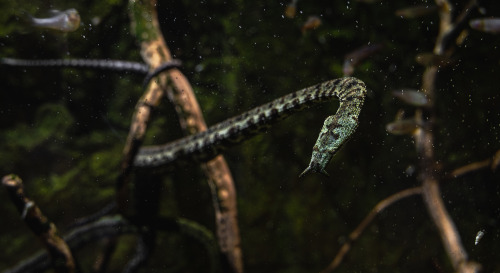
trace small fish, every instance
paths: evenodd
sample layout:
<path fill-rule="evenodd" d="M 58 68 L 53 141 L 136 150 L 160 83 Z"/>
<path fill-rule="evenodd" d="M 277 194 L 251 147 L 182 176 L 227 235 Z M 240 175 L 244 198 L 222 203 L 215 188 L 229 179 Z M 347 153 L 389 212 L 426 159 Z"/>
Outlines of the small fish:
<path fill-rule="evenodd" d="M 423 66 L 430 66 L 434 65 L 443 67 L 451 64 L 452 62 L 448 57 L 432 54 L 434 53 L 427 52 L 429 53 L 421 53 L 416 55 L 415 60 L 417 63 Z"/>
<path fill-rule="evenodd" d="M 63 32 L 70 32 L 74 31 L 79 28 L 80 22 L 80 15 L 76 9 L 70 9 L 63 11 L 54 11 L 52 17 L 44 18 L 36 18 L 28 15 L 28 20 L 31 25 L 38 28 L 48 29 L 55 30 Z"/>
<path fill-rule="evenodd" d="M 500 18 L 488 18 L 486 19 L 475 19 L 470 21 L 469 24 L 471 28 L 477 30 L 490 33 L 500 33 Z"/>
<path fill-rule="evenodd" d="M 408 19 L 412 19 L 428 15 L 437 11 L 437 7 L 435 6 L 421 5 L 422 6 L 407 7 L 409 8 L 400 9 L 395 11 L 395 15 L 402 18 Z"/>
<path fill-rule="evenodd" d="M 347 54 L 344 58 L 343 68 L 343 72 L 344 76 L 349 76 L 353 74 L 354 70 L 355 67 L 359 64 L 365 59 L 370 56 L 382 49 L 384 47 L 380 44 L 376 44 L 372 45 L 369 45 L 361 47 Z"/>
<path fill-rule="evenodd" d="M 321 19 L 317 16 L 309 16 L 305 23 L 303 25 L 301 29 L 302 33 L 304 33 L 308 31 L 309 30 L 313 30 L 319 27 L 322 23 Z"/>
<path fill-rule="evenodd" d="M 402 90 L 393 91 L 392 94 L 396 97 L 402 101 L 411 105 L 418 106 L 424 106 L 428 105 L 429 101 L 426 95 L 423 93 L 413 89 L 400 89 Z"/>
<path fill-rule="evenodd" d="M 285 12 L 285 16 L 288 18 L 294 18 L 296 13 L 296 5 L 298 1 L 299 0 L 291 0 L 291 1 L 286 7 Z"/>
<path fill-rule="evenodd" d="M 485 232 L 484 228 L 483 230 L 478 231 L 476 235 L 475 241 L 475 245 L 478 245 L 479 241 L 481 240 L 485 233 Z"/>
<path fill-rule="evenodd" d="M 419 127 L 417 123 L 414 119 L 403 119 L 399 120 L 395 120 L 394 122 L 389 123 L 386 125 L 386 129 L 389 133 L 397 135 L 412 134 L 413 134 L 418 127 Z"/>

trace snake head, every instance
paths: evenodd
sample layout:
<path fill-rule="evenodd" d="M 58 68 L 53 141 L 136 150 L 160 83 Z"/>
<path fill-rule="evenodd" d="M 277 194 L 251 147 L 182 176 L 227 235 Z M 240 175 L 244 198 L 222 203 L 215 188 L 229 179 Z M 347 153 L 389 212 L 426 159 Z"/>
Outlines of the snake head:
<path fill-rule="evenodd" d="M 310 173 L 320 173 L 328 177 L 331 176 L 325 171 L 326 170 L 319 165 L 321 164 L 314 164 L 312 161 L 309 166 L 299 175 L 299 178 L 301 178 Z"/>
<path fill-rule="evenodd" d="M 325 169 L 327 165 L 330 161 L 336 152 L 336 148 L 333 144 L 334 148 L 333 150 L 325 144 L 323 139 L 327 138 L 328 139 L 332 138 L 329 133 L 321 132 L 316 144 L 313 148 L 311 159 L 309 165 L 298 177 L 302 177 L 309 173 L 320 173 L 328 177 L 329 175 Z"/>

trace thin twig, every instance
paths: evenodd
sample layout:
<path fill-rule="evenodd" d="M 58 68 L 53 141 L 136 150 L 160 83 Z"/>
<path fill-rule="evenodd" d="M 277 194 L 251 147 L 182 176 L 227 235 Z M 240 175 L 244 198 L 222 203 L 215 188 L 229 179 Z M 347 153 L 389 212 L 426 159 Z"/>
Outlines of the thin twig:
<path fill-rule="evenodd" d="M 471 172 L 477 171 L 490 167 L 491 171 L 494 172 L 496 171 L 500 164 L 500 151 L 499 149 L 492 157 L 479 161 L 468 164 L 455 169 L 448 174 L 446 178 L 457 178 L 467 174 Z"/>
<path fill-rule="evenodd" d="M 453 178 L 457 178 L 471 172 L 486 168 L 490 166 L 492 161 L 492 159 L 487 159 L 480 161 L 471 163 L 461 167 L 457 168 L 451 172 L 450 177 Z"/>
<path fill-rule="evenodd" d="M 348 239 L 343 245 L 331 263 L 321 272 L 324 273 L 332 272 L 340 265 L 344 258 L 351 248 L 352 244 L 359 238 L 362 233 L 378 214 L 385 209 L 396 202 L 405 198 L 413 195 L 422 193 L 422 187 L 414 187 L 401 191 L 390 196 L 382 200 L 376 205 L 356 228 L 349 234 Z"/>

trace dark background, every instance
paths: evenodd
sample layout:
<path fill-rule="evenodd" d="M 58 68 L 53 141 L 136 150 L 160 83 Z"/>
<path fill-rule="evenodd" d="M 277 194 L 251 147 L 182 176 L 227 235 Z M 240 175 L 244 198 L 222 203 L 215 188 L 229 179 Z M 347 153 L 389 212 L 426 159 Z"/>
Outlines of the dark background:
<path fill-rule="evenodd" d="M 418 185 L 417 157 L 411 136 L 394 136 L 384 129 L 401 108 L 410 117 L 415 109 L 392 97 L 391 92 L 399 88 L 419 88 L 424 68 L 415 62 L 415 54 L 432 51 L 439 25 L 437 13 L 414 19 L 403 19 L 393 15 L 397 9 L 423 4 L 433 5 L 433 1 L 327 1 L 298 1 L 296 18 L 283 17 L 287 1 L 159 1 L 158 10 L 161 27 L 174 58 L 183 60 L 182 70 L 193 86 L 208 124 L 213 124 L 298 89 L 341 76 L 344 55 L 366 44 L 383 44 L 383 49 L 356 68 L 354 75 L 367 83 L 369 94 L 360 118 L 360 128 L 327 167 L 330 178 L 315 174 L 299 180 L 298 175 L 307 166 L 313 146 L 325 117 L 336 112 L 337 102 L 323 104 L 290 117 L 250 140 L 229 150 L 224 154 L 234 177 L 238 195 L 239 221 L 246 272 L 317 272 L 329 264 L 347 237 L 377 202 L 398 191 Z M 135 104 L 141 94 L 142 77 L 135 74 L 72 69 L 0 67 L 0 175 L 15 173 L 23 177 L 26 191 L 63 233 L 75 219 L 95 212 L 114 199 L 115 182 L 122 150 Z M 500 56 L 500 36 L 469 29 L 467 38 L 451 57 L 451 65 L 442 68 L 438 76 L 436 99 L 435 153 L 443 174 L 441 188 L 446 205 L 458 229 L 470 258 L 482 264 L 485 272 L 500 272 L 498 257 L 500 249 L 500 170 L 483 169 L 456 179 L 446 178 L 452 169 L 493 156 L 500 148 L 499 74 Z M 141 61 L 137 44 L 131 34 L 126 1 L 16 1 L 0 0 L 0 57 L 35 59 L 54 58 L 91 58 Z M 338 272 L 453 272 L 436 229 L 418 195 L 397 203 L 380 214 L 356 243 Z M 162 188 L 161 215 L 187 217 L 214 231 L 214 218 L 209 189 L 197 163 L 177 169 L 165 178 Z M 159 246 L 144 272 L 202 272 L 209 261 L 198 241 L 175 234 L 162 234 L 158 239 Z M 4 190 L 0 190 L 0 271 L 8 268 L 42 248 L 22 221 Z M 80 29 L 68 34 L 31 28 L 18 18 L 25 12 L 43 18 L 50 9 L 77 8 L 82 18 Z M 164 143 L 182 136 L 171 103 L 165 100 L 154 116 L 147 135 L 147 143 Z M 125 236 L 120 242 L 111 265 L 112 272 L 118 272 L 133 253 L 134 238 Z M 482 3 L 485 15 L 477 13 L 473 18 L 500 16 L 500 6 L 495 0 Z M 86 269 L 92 266 L 96 244 L 76 253 Z M 301 28 L 308 17 L 315 15 L 323 22 L 317 29 L 302 32 Z M 485 235 L 476 246 L 474 240 L 479 230 L 485 230 Z M 455 7 L 459 12 L 467 1 L 457 1 Z"/>

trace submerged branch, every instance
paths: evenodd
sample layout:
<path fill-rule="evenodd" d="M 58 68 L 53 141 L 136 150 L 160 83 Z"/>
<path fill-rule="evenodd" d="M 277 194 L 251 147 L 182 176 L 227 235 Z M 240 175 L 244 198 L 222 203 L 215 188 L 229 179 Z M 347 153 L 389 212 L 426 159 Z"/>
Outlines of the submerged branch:
<path fill-rule="evenodd" d="M 341 263 L 346 255 L 350 250 L 354 242 L 359 238 L 362 233 L 378 214 L 382 211 L 396 202 L 410 196 L 422 193 L 422 187 L 416 187 L 401 191 L 390 196 L 386 198 L 381 201 L 376 205 L 356 228 L 349 234 L 348 239 L 342 246 L 332 262 L 321 273 L 326 273 L 334 271 Z"/>
<path fill-rule="evenodd" d="M 237 219 L 236 192 L 231 173 L 223 156 L 218 156 L 201 166 L 208 180 L 209 185 L 213 192 L 213 199 L 216 221 L 216 227 L 220 249 L 232 272 L 243 273 L 243 265 L 239 231 Z M 157 90 L 158 97 L 153 95 L 155 106 L 165 90 L 168 97 L 175 107 L 178 114 L 180 124 L 185 134 L 189 135 L 204 131 L 207 129 L 202 113 L 191 86 L 189 82 L 182 72 L 177 69 L 172 69 L 158 75 L 158 84 L 153 80 L 148 86 L 148 90 Z M 138 0 L 129 2 L 132 28 L 141 47 L 141 54 L 144 60 L 150 67 L 155 68 L 172 59 L 171 54 L 160 29 L 156 10 L 157 0 Z M 142 141 L 150 111 L 146 106 L 152 102 L 146 97 L 138 105 L 135 120 L 141 120 L 145 122 L 137 122 L 129 137 L 130 148 L 125 150 L 125 154 L 131 154 L 135 155 Z M 133 157 L 126 157 L 127 169 L 131 166 Z M 126 194 L 121 193 L 121 201 Z M 122 188 L 127 189 L 122 183 Z M 135 145 L 136 141 L 140 143 Z"/>
<path fill-rule="evenodd" d="M 453 178 L 457 178 L 464 175 L 468 174 L 468 173 L 476 171 L 490 167 L 492 172 L 493 171 L 494 171 L 499 167 L 500 163 L 500 150 L 498 151 L 497 151 L 495 155 L 489 158 L 484 160 L 471 163 L 455 169 L 450 173 L 449 177 Z"/>
<path fill-rule="evenodd" d="M 70 273 L 75 272 L 75 262 L 71 251 L 66 243 L 58 234 L 56 226 L 46 217 L 35 203 L 25 195 L 23 182 L 17 175 L 11 174 L 3 177 L 2 181 L 2 185 L 7 189 L 9 196 L 16 207 L 21 214 L 21 217 L 32 231 L 44 245 L 50 256 L 52 265 L 56 273 Z"/>
<path fill-rule="evenodd" d="M 424 202 L 431 217 L 438 230 L 445 249 L 450 259 L 454 269 L 458 272 L 469 273 L 478 272 L 480 267 L 478 264 L 468 261 L 468 255 L 463 245 L 457 229 L 444 204 L 439 187 L 438 170 L 434 156 L 434 142 L 433 127 L 435 118 L 435 104 L 434 97 L 436 86 L 436 80 L 439 67 L 433 64 L 425 68 L 423 76 L 422 89 L 430 100 L 430 107 L 427 109 L 418 109 L 416 112 L 416 119 L 421 122 L 425 120 L 430 124 L 425 128 L 421 128 L 414 134 L 418 157 L 418 161 L 421 171 L 417 178 L 422 185 Z M 440 26 L 437 40 L 434 49 L 434 54 L 439 55 L 443 55 L 448 46 L 446 37 L 451 33 L 455 33 L 457 26 L 463 25 L 452 22 L 452 4 L 447 0 L 436 0 L 439 10 Z"/>

